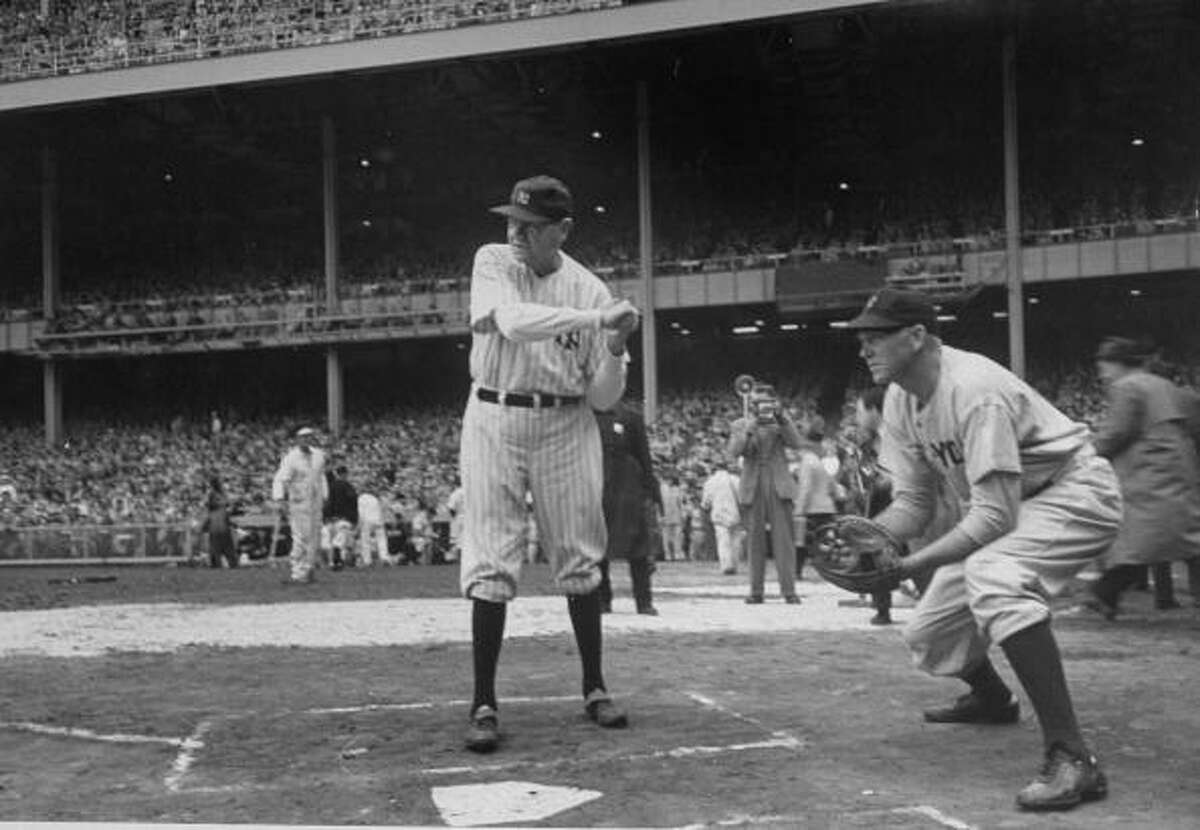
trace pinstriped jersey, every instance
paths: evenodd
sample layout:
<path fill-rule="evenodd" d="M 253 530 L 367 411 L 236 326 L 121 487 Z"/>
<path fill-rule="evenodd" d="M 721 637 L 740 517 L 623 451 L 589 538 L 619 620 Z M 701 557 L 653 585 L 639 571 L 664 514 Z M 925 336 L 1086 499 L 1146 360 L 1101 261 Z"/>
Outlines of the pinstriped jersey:
<path fill-rule="evenodd" d="M 475 385 L 510 392 L 538 392 L 565 395 L 584 395 L 607 349 L 600 331 L 600 310 L 613 300 L 604 282 L 571 257 L 561 251 L 562 265 L 557 271 L 542 277 L 516 258 L 509 244 L 498 243 L 483 245 L 475 255 L 471 281 L 470 316 L 473 335 L 469 369 Z M 499 331 L 492 315 L 500 307 L 507 307 L 508 336 Z"/>
<path fill-rule="evenodd" d="M 935 393 L 923 407 L 916 397 L 891 383 L 884 400 L 881 439 L 881 463 L 894 476 L 896 489 L 928 489 L 928 475 L 940 476 L 963 504 L 971 501 L 971 486 L 995 471 L 1020 475 L 1023 495 L 1029 495 L 1050 481 L 1091 437 L 1088 427 L 1067 417 L 1031 387 L 1003 367 L 981 355 L 942 345 L 940 375 Z"/>

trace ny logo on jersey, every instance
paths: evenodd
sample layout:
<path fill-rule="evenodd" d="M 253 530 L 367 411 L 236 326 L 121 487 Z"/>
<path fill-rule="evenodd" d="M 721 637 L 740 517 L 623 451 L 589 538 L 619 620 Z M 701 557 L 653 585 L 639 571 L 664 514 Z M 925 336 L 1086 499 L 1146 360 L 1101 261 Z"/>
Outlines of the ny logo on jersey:
<path fill-rule="evenodd" d="M 575 331 L 561 333 L 555 337 L 555 343 L 562 348 L 571 351 L 577 350 L 581 344 L 581 337 L 580 332 Z"/>
<path fill-rule="evenodd" d="M 956 441 L 951 440 L 939 442 L 930 442 L 929 447 L 931 452 L 936 455 L 943 467 L 949 467 L 951 464 L 956 465 L 961 465 L 964 460 L 960 447 Z"/>

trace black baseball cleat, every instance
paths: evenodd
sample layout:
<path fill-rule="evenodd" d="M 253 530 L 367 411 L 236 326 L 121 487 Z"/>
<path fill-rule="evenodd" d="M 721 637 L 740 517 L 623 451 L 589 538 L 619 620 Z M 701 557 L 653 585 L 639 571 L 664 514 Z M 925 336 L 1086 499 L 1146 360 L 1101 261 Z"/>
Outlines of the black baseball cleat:
<path fill-rule="evenodd" d="M 1004 702 L 986 701 L 971 691 L 959 697 L 952 705 L 924 710 L 924 720 L 931 723 L 993 724 L 997 725 L 1016 724 L 1019 719 L 1019 703 L 1010 695 Z"/>
<path fill-rule="evenodd" d="M 878 626 L 890 625 L 894 622 L 889 613 L 878 612 L 869 620 L 870 624 Z"/>
<path fill-rule="evenodd" d="M 764 600 L 763 596 L 759 595 L 750 595 L 744 599 L 745 604 L 763 604 Z"/>
<path fill-rule="evenodd" d="M 658 610 L 651 604 L 649 604 L 638 607 L 636 613 L 641 615 L 658 616 L 659 614 Z"/>
<path fill-rule="evenodd" d="M 624 711 L 618 708 L 604 690 L 596 689 L 589 693 L 585 700 L 585 709 L 589 718 L 603 728 L 625 728 L 628 724 L 628 720 Z"/>
<path fill-rule="evenodd" d="M 497 712 L 491 706 L 481 705 L 473 711 L 470 717 L 465 743 L 466 749 L 480 753 L 488 753 L 493 751 L 497 748 L 500 739 Z"/>
<path fill-rule="evenodd" d="M 784 597 L 785 604 L 797 605 L 801 604 L 801 600 L 799 596 L 792 594 Z"/>
<path fill-rule="evenodd" d="M 1018 793 L 1016 800 L 1018 808 L 1029 811 L 1049 811 L 1070 809 L 1084 802 L 1103 799 L 1107 794 L 1107 781 L 1095 757 L 1090 754 L 1078 755 L 1055 743 L 1048 751 L 1039 775 Z"/>

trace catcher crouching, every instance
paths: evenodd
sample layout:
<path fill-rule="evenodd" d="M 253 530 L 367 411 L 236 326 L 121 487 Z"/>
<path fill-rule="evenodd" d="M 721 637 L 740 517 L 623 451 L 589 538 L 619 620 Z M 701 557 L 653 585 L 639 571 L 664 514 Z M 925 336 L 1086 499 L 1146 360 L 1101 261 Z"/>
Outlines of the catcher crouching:
<path fill-rule="evenodd" d="M 971 688 L 950 705 L 925 711 L 925 720 L 937 723 L 1013 724 L 1019 719 L 1018 703 L 988 658 L 989 644 L 998 643 L 1029 698 L 1044 736 L 1044 758 L 1039 775 L 1017 794 L 1018 807 L 1028 810 L 1066 809 L 1107 795 L 1105 775 L 1081 735 L 1051 625 L 1050 600 L 1113 542 L 1122 518 L 1121 498 L 1113 468 L 1091 448 L 1089 428 L 1068 418 L 1023 381 L 986 357 L 946 346 L 934 335 L 935 314 L 931 301 L 922 293 L 884 288 L 847 325 L 857 333 L 861 355 L 877 384 L 888 385 L 883 408 L 880 463 L 893 478 L 893 502 L 874 519 L 880 527 L 838 525 L 819 544 L 821 552 L 861 581 L 845 583 L 854 590 L 888 587 L 923 571 L 937 569 L 903 633 L 917 666 L 930 674 L 961 678 Z M 939 479 L 963 506 L 962 519 L 948 532 L 902 559 L 896 554 L 901 543 L 919 537 L 934 513 Z"/>

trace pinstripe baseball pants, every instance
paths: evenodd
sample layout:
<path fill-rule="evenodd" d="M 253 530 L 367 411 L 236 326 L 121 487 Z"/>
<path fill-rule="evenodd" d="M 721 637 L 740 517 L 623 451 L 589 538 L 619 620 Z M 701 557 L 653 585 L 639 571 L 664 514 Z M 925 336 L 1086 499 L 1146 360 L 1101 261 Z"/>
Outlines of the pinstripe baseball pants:
<path fill-rule="evenodd" d="M 465 597 L 500 602 L 515 598 L 526 546 L 526 491 L 531 492 L 539 536 L 558 585 L 566 594 L 585 594 L 596 588 L 601 578 L 597 565 L 603 559 L 607 538 L 602 508 L 603 465 L 600 436 L 592 410 L 583 404 L 541 409 L 515 407 L 485 402 L 472 395 L 466 409 L 462 429 L 460 471 L 465 495 L 460 582 Z"/>

